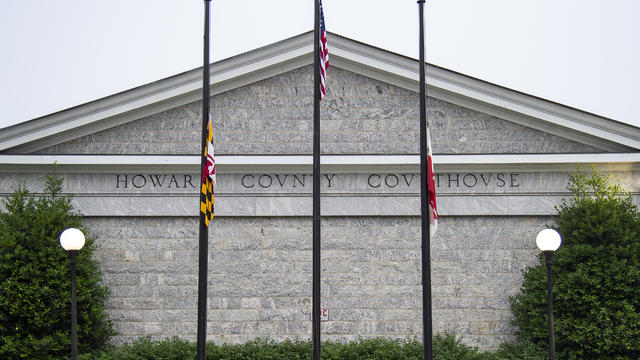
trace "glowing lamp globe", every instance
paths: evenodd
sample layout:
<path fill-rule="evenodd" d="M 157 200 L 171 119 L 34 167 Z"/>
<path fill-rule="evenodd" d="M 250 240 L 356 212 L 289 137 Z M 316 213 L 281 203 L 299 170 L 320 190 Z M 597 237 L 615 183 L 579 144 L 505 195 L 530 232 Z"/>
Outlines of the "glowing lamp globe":
<path fill-rule="evenodd" d="M 85 237 L 83 233 L 78 229 L 74 228 L 70 228 L 63 231 L 60 236 L 60 243 L 63 248 L 67 251 L 74 251 L 80 250 L 84 246 L 85 242 Z"/>
<path fill-rule="evenodd" d="M 560 247 L 561 243 L 561 237 L 559 233 L 555 230 L 551 229 L 544 229 L 537 234 L 536 241 L 537 247 L 542 251 L 556 251 Z"/>

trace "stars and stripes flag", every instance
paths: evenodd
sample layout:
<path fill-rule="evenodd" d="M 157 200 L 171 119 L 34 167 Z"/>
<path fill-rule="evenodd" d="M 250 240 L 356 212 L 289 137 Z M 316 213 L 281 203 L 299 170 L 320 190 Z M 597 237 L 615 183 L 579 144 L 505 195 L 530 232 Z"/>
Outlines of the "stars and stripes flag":
<path fill-rule="evenodd" d="M 322 4 L 319 0 L 320 18 L 320 24 L 319 39 L 318 39 L 320 47 L 319 71 L 320 77 L 319 81 L 320 91 L 320 100 L 322 100 L 326 93 L 326 89 L 325 85 L 326 79 L 326 71 L 329 66 L 329 57 L 327 43 L 326 30 L 325 25 Z"/>
<path fill-rule="evenodd" d="M 207 124 L 206 145 L 203 151 L 203 155 L 207 160 L 202 172 L 201 201 L 201 211 L 205 216 L 205 225 L 208 226 L 214 215 L 214 192 L 216 177 L 215 167 L 214 150 L 212 142 L 212 131 L 211 118 L 210 116 Z"/>
<path fill-rule="evenodd" d="M 428 186 L 428 193 L 429 201 L 428 208 L 429 212 L 430 230 L 430 235 L 433 236 L 437 229 L 437 223 L 438 215 L 436 201 L 435 177 L 433 168 L 432 155 L 432 149 L 430 137 L 430 132 L 428 127 L 427 130 L 427 148 L 428 154 L 427 158 Z"/>

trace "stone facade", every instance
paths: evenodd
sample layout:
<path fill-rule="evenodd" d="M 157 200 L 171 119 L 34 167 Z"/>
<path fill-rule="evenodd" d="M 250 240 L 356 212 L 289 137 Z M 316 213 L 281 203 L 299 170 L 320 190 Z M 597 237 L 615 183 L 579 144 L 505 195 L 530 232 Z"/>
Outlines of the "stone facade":
<path fill-rule="evenodd" d="M 306 217 L 219 217 L 210 232 L 208 335 L 215 341 L 241 342 L 258 337 L 305 338 L 310 335 L 311 281 L 311 220 Z M 380 336 L 412 338 L 421 334 L 420 218 L 414 217 L 327 217 L 322 221 L 322 306 L 329 310 L 329 321 L 322 323 L 323 338 L 342 341 Z M 119 332 L 114 342 L 119 343 L 143 336 L 164 337 L 173 335 L 196 339 L 197 258 L 197 219 L 192 217 L 160 218 L 133 217 L 129 218 L 88 218 L 87 225 L 98 238 L 97 258 L 105 271 L 104 282 L 112 291 L 106 307 Z M 520 270 L 535 263 L 535 246 L 530 240 L 550 219 L 545 217 L 443 217 L 437 234 L 432 241 L 433 318 L 435 331 L 455 331 L 472 344 L 486 348 L 494 347 L 501 341 L 512 337 L 514 330 L 509 324 L 511 317 L 507 297 L 517 291 L 521 281 Z"/>
<path fill-rule="evenodd" d="M 96 257 L 104 270 L 104 283 L 112 290 L 106 308 L 118 331 L 113 343 L 119 344 L 143 336 L 158 338 L 178 336 L 193 340 L 196 336 L 198 268 L 198 167 L 176 170 L 164 165 L 152 170 L 112 169 L 61 171 L 65 192 L 74 195 L 74 206 L 85 215 L 86 224 L 97 239 Z M 508 298 L 519 290 L 522 269 L 537 263 L 534 235 L 552 221 L 551 214 L 564 195 L 570 169 L 523 168 L 513 164 L 497 169 L 457 168 L 440 171 L 435 162 L 440 222 L 431 246 L 434 331 L 455 331 L 466 343 L 493 350 L 504 340 L 515 338 Z M 311 333 L 311 174 L 296 170 L 281 169 L 225 173 L 220 166 L 216 188 L 216 216 L 210 228 L 207 338 L 217 342 L 241 342 L 255 338 L 308 338 Z M 344 341 L 374 337 L 413 338 L 422 336 L 422 310 L 419 168 L 344 167 L 334 172 L 322 170 L 322 306 L 330 312 L 322 327 L 322 339 Z M 311 66 L 306 66 L 213 96 L 212 109 L 216 155 L 309 155 L 312 151 L 311 107 L 312 93 Z M 418 94 L 332 65 L 327 95 L 321 104 L 322 153 L 332 155 L 349 155 L 354 164 L 365 155 L 418 155 Z M 430 97 L 427 104 L 435 155 L 504 154 L 559 154 L 602 153 L 601 149 Z M 29 155 L 197 155 L 200 141 L 201 103 L 197 101 L 39 150 Z M 14 170 L 0 175 L 0 194 L 6 195 L 23 180 L 31 190 L 39 190 L 48 168 L 37 171 Z M 636 170 L 618 172 L 627 188 L 637 192 Z"/>
<path fill-rule="evenodd" d="M 312 80 L 311 67 L 305 67 L 214 96 L 211 103 L 216 154 L 312 154 L 312 148 Z M 416 93 L 337 68 L 332 68 L 327 97 L 321 103 L 321 151 L 326 154 L 417 154 L 419 145 L 418 97 Z M 433 98 L 428 98 L 428 118 L 431 124 L 433 149 L 434 154 L 534 153 L 588 153 L 602 150 L 519 125 Z M 37 154 L 144 154 L 185 155 L 198 153 L 201 124 L 202 102 L 196 102 L 167 111 L 114 128 L 41 150 Z"/>

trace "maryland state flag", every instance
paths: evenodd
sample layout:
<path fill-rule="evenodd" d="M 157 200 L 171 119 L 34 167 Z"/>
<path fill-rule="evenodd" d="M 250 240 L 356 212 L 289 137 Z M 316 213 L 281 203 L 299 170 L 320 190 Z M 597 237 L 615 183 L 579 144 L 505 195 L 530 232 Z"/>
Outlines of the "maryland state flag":
<path fill-rule="evenodd" d="M 210 116 L 207 125 L 206 144 L 203 150 L 203 155 L 206 160 L 205 165 L 202 171 L 201 196 L 201 211 L 205 216 L 205 225 L 208 226 L 214 215 L 214 192 L 216 177 L 215 167 L 214 150 L 212 142 L 212 130 L 211 119 Z"/>

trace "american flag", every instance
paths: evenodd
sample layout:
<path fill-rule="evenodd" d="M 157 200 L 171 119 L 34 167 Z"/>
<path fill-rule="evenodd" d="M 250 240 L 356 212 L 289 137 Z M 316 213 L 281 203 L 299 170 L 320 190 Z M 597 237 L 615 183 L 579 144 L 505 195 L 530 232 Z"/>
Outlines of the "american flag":
<path fill-rule="evenodd" d="M 205 225 L 208 226 L 214 215 L 214 189 L 216 178 L 214 152 L 214 148 L 212 142 L 212 133 L 211 116 L 207 124 L 206 146 L 203 150 L 203 155 L 206 159 L 206 164 L 202 171 L 201 202 L 201 211 L 205 216 Z"/>
<path fill-rule="evenodd" d="M 326 71 L 329 66 L 329 57 L 327 44 L 326 31 L 322 5 L 321 0 L 319 1 L 320 17 L 320 29 L 319 34 L 320 56 L 319 63 L 320 85 L 320 100 L 322 100 L 326 93 L 325 80 L 326 82 Z"/>
<path fill-rule="evenodd" d="M 432 157 L 432 150 L 430 136 L 430 132 L 427 127 L 427 148 L 428 154 L 427 158 L 428 188 L 429 204 L 428 204 L 430 227 L 430 235 L 433 236 L 437 229 L 437 223 L 438 215 L 436 201 L 435 177 L 434 175 Z"/>

